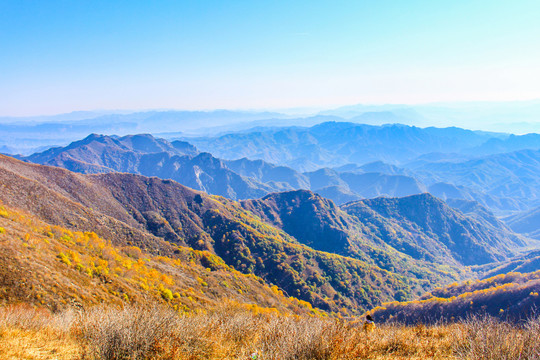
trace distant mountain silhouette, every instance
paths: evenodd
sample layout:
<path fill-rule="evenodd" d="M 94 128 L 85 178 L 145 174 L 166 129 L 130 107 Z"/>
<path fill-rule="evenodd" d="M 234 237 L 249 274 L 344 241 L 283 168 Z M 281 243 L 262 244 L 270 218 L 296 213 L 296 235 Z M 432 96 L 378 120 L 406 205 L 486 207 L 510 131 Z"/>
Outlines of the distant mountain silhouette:
<path fill-rule="evenodd" d="M 189 140 L 203 151 L 208 151 L 221 158 L 228 159 L 237 159 L 242 157 L 264 160 L 268 162 L 295 168 L 294 164 L 301 160 L 310 162 L 320 167 L 336 167 L 350 163 L 363 164 L 375 161 L 385 161 L 391 163 L 410 161 L 423 154 L 434 152 L 454 152 L 480 145 L 491 138 L 489 134 L 456 128 L 439 129 L 435 128 L 421 128 L 396 124 L 380 126 L 374 126 L 343 122 L 327 122 L 308 128 L 295 127 L 229 134 L 213 138 L 197 138 Z"/>
<path fill-rule="evenodd" d="M 512 230 L 516 232 L 535 239 L 540 240 L 540 207 L 510 216 L 504 219 L 504 220 Z"/>
<path fill-rule="evenodd" d="M 504 153 L 526 149 L 536 150 L 540 149 L 540 134 L 512 135 L 504 139 L 495 138 L 490 139 L 481 145 L 465 151 L 468 153 L 476 155 L 486 155 L 500 153 Z"/>
<path fill-rule="evenodd" d="M 447 147 L 464 146 L 483 141 L 489 135 L 455 128 L 441 129 L 431 128 L 421 129 L 399 125 L 376 127 L 345 123 L 327 123 L 309 128 L 289 128 L 267 132 L 231 134 L 215 139 L 217 143 L 224 141 L 222 147 L 240 154 L 246 146 L 253 150 L 262 144 L 273 143 L 263 153 L 278 160 L 289 156 L 292 162 L 318 164 L 337 161 L 346 163 L 332 168 L 320 167 L 316 171 L 302 172 L 283 165 L 275 165 L 266 161 L 243 158 L 236 160 L 223 160 L 206 153 L 200 153 L 192 144 L 182 141 L 170 142 L 147 135 L 136 135 L 121 137 L 93 135 L 62 148 L 55 148 L 24 158 L 37 163 L 58 166 L 82 173 L 127 172 L 175 180 L 189 187 L 233 199 L 257 198 L 270 193 L 298 189 L 318 191 L 340 204 L 357 199 L 381 196 L 399 197 L 427 192 L 443 199 L 475 200 L 500 216 L 530 209 L 540 204 L 540 150 L 523 150 L 474 158 L 446 153 L 425 153 L 414 160 L 398 166 L 380 160 L 361 164 L 356 163 L 347 148 L 370 144 L 370 151 L 405 151 L 418 153 L 420 148 Z M 349 141 L 338 145 L 341 137 L 349 137 Z M 309 154 L 309 159 L 302 155 L 303 150 Z M 236 142 L 245 137 L 245 142 Z M 400 147 L 411 147 L 407 151 Z M 416 142 L 422 143 L 419 149 Z"/>
<path fill-rule="evenodd" d="M 538 205 L 540 201 L 540 150 L 521 150 L 513 152 L 491 155 L 471 160 L 460 162 L 450 162 L 446 161 L 425 163 L 412 168 L 418 178 L 425 183 L 441 181 L 470 189 L 476 193 L 485 194 L 491 197 L 505 200 L 511 206 L 510 202 L 514 202 L 514 206 L 524 208 L 530 208 Z M 488 200 L 483 202 L 479 199 L 475 199 L 490 207 Z"/>

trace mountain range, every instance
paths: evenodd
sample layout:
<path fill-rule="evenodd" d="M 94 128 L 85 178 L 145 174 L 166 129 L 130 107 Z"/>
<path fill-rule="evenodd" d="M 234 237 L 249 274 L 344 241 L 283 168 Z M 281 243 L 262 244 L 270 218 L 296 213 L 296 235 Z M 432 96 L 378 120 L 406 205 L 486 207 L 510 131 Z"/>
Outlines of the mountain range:
<path fill-rule="evenodd" d="M 311 127 L 298 127 L 259 129 L 213 137 L 189 138 L 189 142 L 203 150 L 225 159 L 238 159 L 244 157 L 259 159 L 282 166 L 288 166 L 306 175 L 325 168 L 331 168 L 341 174 L 348 173 L 366 174 L 371 172 L 381 174 L 370 176 L 380 178 L 373 191 L 369 191 L 370 184 L 349 175 L 339 175 L 339 179 L 325 170 L 325 177 L 333 176 L 332 180 L 309 188 L 344 202 L 362 198 L 382 195 L 399 196 L 427 191 L 441 198 L 475 200 L 501 216 L 538 207 L 538 150 L 540 146 L 540 137 L 536 134 L 514 135 L 473 131 L 456 128 L 421 128 L 396 124 L 392 125 L 375 126 L 338 122 L 328 122 Z M 396 182 L 400 188 L 392 187 L 391 182 Z M 386 179 L 390 175 L 402 177 Z M 380 187 L 380 182 L 389 184 Z"/>
<path fill-rule="evenodd" d="M 254 160 L 243 157 L 236 160 L 223 160 L 207 153 L 203 153 L 186 141 L 168 141 L 147 135 L 134 135 L 122 137 L 107 136 L 95 134 L 62 148 L 55 148 L 28 156 L 26 160 L 49 165 L 61 166 L 71 170 L 86 173 L 98 173 L 112 171 L 128 172 L 174 179 L 187 186 L 214 194 L 236 199 L 258 198 L 269 193 L 297 189 L 310 189 L 341 204 L 351 201 L 379 196 L 397 197 L 428 192 L 443 199 L 475 200 L 500 216 L 527 210 L 539 205 L 540 180 L 537 176 L 539 168 L 539 151 L 528 149 L 473 158 L 466 154 L 434 153 L 424 154 L 399 166 L 393 165 L 379 160 L 363 164 L 348 163 L 343 165 L 303 172 L 284 165 L 276 165 L 263 160 Z M 402 126 L 388 127 L 370 127 L 378 130 L 374 134 L 378 136 L 386 136 L 396 128 L 407 133 L 423 134 L 421 138 L 449 146 L 458 142 L 472 144 L 467 138 L 481 143 L 487 135 L 458 129 L 421 129 Z M 250 134 L 232 134 L 218 139 L 212 146 L 228 149 L 251 147 L 250 142 L 242 142 L 242 138 Z M 272 151 L 286 153 L 289 142 L 300 147 L 298 137 L 307 136 L 307 129 L 297 130 L 290 128 L 284 131 L 294 138 L 280 138 L 286 150 L 282 151 L 275 147 Z M 363 131 L 364 126 L 347 124 L 327 123 L 321 125 L 332 133 L 335 139 L 339 139 L 342 132 L 348 133 L 351 127 L 358 128 Z M 411 142 L 402 141 L 402 146 L 414 149 L 417 139 Z M 363 138 L 363 142 L 384 142 L 380 138 L 376 140 Z M 291 153 L 301 157 L 302 150 L 295 149 Z M 384 147 L 373 145 L 374 149 L 385 152 Z M 391 136 L 386 142 L 389 147 L 393 142 Z M 236 150 L 237 157 L 243 154 L 241 149 Z M 264 142 L 256 146 L 262 147 L 268 144 Z M 223 138 L 233 140 L 222 143 Z M 309 153 L 315 154 L 319 150 L 315 149 Z M 324 141 L 331 143 L 331 136 Z M 294 161 L 302 161 L 298 156 Z"/>
<path fill-rule="evenodd" d="M 301 171 L 310 171 L 318 168 L 342 166 L 350 163 L 363 164 L 375 161 L 382 161 L 392 163 L 402 163 L 416 159 L 420 155 L 436 152 L 444 153 L 455 152 L 479 146 L 495 136 L 491 134 L 454 128 L 441 129 L 437 128 L 421 128 L 396 124 L 377 126 L 332 121 L 323 123 L 310 127 L 293 127 L 262 129 L 250 132 L 232 133 L 216 137 L 190 138 L 189 141 L 202 150 L 210 152 L 216 156 L 227 159 L 235 159 L 242 157 L 261 159 L 274 164 L 289 166 Z"/>
<path fill-rule="evenodd" d="M 190 189 L 174 181 L 133 174 L 113 172 L 91 175 L 78 174 L 56 167 L 30 164 L 5 156 L 0 156 L 0 200 L 3 206 L 27 213 L 52 226 L 64 227 L 70 231 L 93 231 L 116 247 L 136 246 L 148 254 L 174 259 L 187 248 L 208 253 L 230 268 L 247 275 L 252 274 L 269 286 L 276 285 L 290 296 L 308 302 L 319 309 L 335 313 L 344 310 L 354 313 L 376 306 L 380 301 L 405 300 L 418 295 L 434 286 L 472 276 L 467 265 L 488 263 L 511 258 L 525 245 L 524 240 L 496 223 L 488 226 L 451 208 L 440 200 L 426 194 L 379 202 L 358 201 L 340 207 L 310 191 L 300 190 L 271 194 L 260 199 L 237 202 Z M 127 147 L 146 148 L 134 139 L 123 139 L 119 143 Z M 201 260 L 211 273 L 214 265 L 208 260 Z"/>

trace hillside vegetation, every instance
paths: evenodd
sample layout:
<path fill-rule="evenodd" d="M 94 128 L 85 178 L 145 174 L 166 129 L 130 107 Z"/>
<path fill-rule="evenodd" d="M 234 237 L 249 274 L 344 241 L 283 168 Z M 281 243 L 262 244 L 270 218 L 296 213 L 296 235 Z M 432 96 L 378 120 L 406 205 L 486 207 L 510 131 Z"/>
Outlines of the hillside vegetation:
<path fill-rule="evenodd" d="M 429 263 L 414 263 L 411 258 L 393 251 L 387 256 L 385 245 L 372 249 L 380 255 L 378 263 L 337 253 L 329 253 L 307 246 L 285 232 L 268 224 L 233 201 L 218 197 L 213 197 L 187 188 L 173 181 L 128 174 L 112 173 L 92 176 L 77 174 L 58 168 L 28 164 L 8 157 L 1 157 L 0 178 L 3 185 L 0 199 L 8 208 L 17 208 L 37 217 L 48 224 L 83 233 L 92 231 L 116 247 L 138 246 L 143 252 L 175 260 L 183 253 L 179 248 L 187 247 L 215 255 L 230 267 L 244 274 L 253 274 L 263 279 L 269 286 L 275 285 L 289 297 L 295 297 L 325 311 L 345 314 L 360 313 L 385 301 L 408 298 L 419 295 L 433 286 L 462 279 L 467 272 L 459 267 L 438 267 Z M 385 258 L 407 265 L 402 270 L 397 266 L 390 267 Z M 211 263 L 203 265 L 213 270 Z"/>
<path fill-rule="evenodd" d="M 308 191 L 294 191 L 267 195 L 261 199 L 242 201 L 242 206 L 271 224 L 282 229 L 302 243 L 319 250 L 341 254 L 372 262 L 385 269 L 414 267 L 413 263 L 399 263 L 398 258 L 404 254 L 420 261 L 427 261 L 421 266 L 430 266 L 434 263 L 454 266 L 480 264 L 506 259 L 515 254 L 517 249 L 526 245 L 525 240 L 511 232 L 500 222 L 490 223 L 484 219 L 471 218 L 450 207 L 442 201 L 428 194 L 414 195 L 402 198 L 380 198 L 351 202 L 338 207 L 332 202 Z"/>
<path fill-rule="evenodd" d="M 537 310 L 540 306 L 540 270 L 532 273 L 513 273 L 503 274 L 483 280 L 468 281 L 460 284 L 455 283 L 443 288 L 436 288 L 416 301 L 386 303 L 370 312 L 381 321 L 389 320 L 408 323 L 432 323 L 440 321 L 456 321 L 465 319 L 471 315 L 480 314 L 488 314 L 498 318 L 515 322 L 524 320 L 537 316 Z"/>
<path fill-rule="evenodd" d="M 386 301 L 411 299 L 436 286 L 462 280 L 471 275 L 469 269 L 464 266 L 509 258 L 523 242 L 504 228 L 490 227 L 453 210 L 431 195 L 421 195 L 398 199 L 377 200 L 351 203 L 339 208 L 334 203 L 308 191 L 295 191 L 269 195 L 262 199 L 238 202 L 192 190 L 173 181 L 122 173 L 84 175 L 53 167 L 29 164 L 7 157 L 0 157 L 0 178 L 2 185 L 0 199 L 6 206 L 23 210 L 50 224 L 72 231 L 93 232 L 116 247 L 137 246 L 144 252 L 174 260 L 182 257 L 180 247 L 208 252 L 232 269 L 260 277 L 270 286 L 275 285 L 288 297 L 295 297 L 329 313 L 359 314 Z M 416 215 L 406 214 L 404 208 L 410 208 Z"/>
<path fill-rule="evenodd" d="M 286 297 L 276 287 L 270 288 L 261 278 L 243 274 L 226 265 L 223 260 L 207 251 L 201 251 L 179 246 L 175 247 L 175 257 L 152 255 L 135 246 L 115 246 L 92 232 L 71 231 L 61 227 L 47 224 L 26 213 L 0 206 L 0 297 L 0 304 L 24 303 L 57 311 L 71 307 L 86 307 L 103 303 L 121 305 L 135 304 L 164 303 L 180 311 L 194 311 L 216 305 L 224 298 L 263 311 L 276 311 L 299 314 L 313 312 L 310 304 Z"/>
<path fill-rule="evenodd" d="M 526 245 L 526 241 L 513 233 L 499 222 L 488 222 L 492 218 L 477 213 L 474 218 L 465 215 L 449 206 L 444 202 L 427 193 L 400 198 L 382 198 L 368 199 L 343 205 L 343 210 L 355 216 L 381 236 L 385 242 L 392 244 L 397 248 L 406 248 L 410 254 L 421 254 L 431 261 L 438 261 L 438 259 L 452 258 L 465 265 L 473 265 L 487 263 L 505 259 L 514 254 L 517 247 L 522 247 Z"/>

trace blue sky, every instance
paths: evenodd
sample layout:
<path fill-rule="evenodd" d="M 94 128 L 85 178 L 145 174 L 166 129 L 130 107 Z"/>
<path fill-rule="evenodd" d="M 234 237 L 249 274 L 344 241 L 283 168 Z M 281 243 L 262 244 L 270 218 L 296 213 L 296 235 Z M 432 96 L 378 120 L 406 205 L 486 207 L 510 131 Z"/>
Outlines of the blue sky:
<path fill-rule="evenodd" d="M 293 107 L 329 107 L 359 103 L 423 103 L 435 101 L 510 100 L 540 98 L 540 21 L 540 1 L 183 1 L 152 1 L 0 0 L 0 116 L 51 114 L 80 110 L 107 109 L 215 109 L 275 109 Z"/>

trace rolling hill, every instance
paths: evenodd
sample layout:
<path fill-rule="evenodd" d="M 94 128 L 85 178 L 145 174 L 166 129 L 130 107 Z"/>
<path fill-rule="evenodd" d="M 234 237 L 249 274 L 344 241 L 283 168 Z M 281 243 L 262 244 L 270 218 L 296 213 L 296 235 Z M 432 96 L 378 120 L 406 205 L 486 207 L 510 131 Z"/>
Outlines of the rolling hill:
<path fill-rule="evenodd" d="M 420 323 L 438 323 L 446 321 L 451 322 L 466 319 L 472 315 L 487 315 L 514 322 L 525 321 L 536 316 L 536 310 L 540 304 L 540 271 L 529 273 L 511 273 L 498 275 L 484 280 L 468 281 L 460 284 L 455 283 L 443 288 L 438 288 L 414 301 L 388 303 L 372 310 L 371 314 L 380 321 L 388 320 L 411 324 Z"/>

